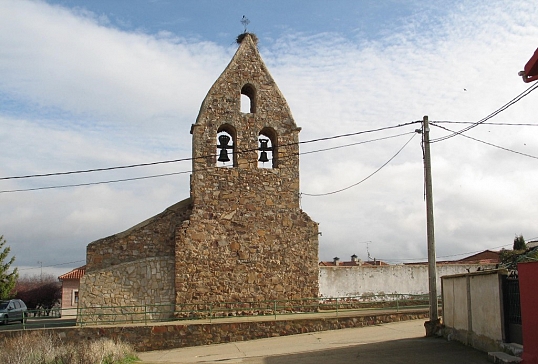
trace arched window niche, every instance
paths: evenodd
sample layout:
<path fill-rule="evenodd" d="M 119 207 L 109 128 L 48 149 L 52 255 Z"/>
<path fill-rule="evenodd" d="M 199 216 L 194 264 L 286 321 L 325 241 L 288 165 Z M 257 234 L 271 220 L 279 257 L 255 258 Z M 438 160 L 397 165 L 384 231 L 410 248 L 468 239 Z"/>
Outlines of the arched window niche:
<path fill-rule="evenodd" d="M 277 136 L 275 130 L 271 128 L 267 127 L 260 131 L 258 139 L 258 168 L 277 168 L 278 162 L 277 158 L 278 154 Z"/>
<path fill-rule="evenodd" d="M 241 92 L 241 102 L 240 109 L 242 113 L 256 113 L 256 88 L 252 84 L 248 83 L 242 87 Z"/>
<path fill-rule="evenodd" d="M 234 127 L 228 124 L 224 124 L 219 127 L 217 131 L 216 150 L 216 163 L 217 167 L 222 167 L 229 168 L 233 167 L 237 165 L 236 156 L 236 131 Z"/>

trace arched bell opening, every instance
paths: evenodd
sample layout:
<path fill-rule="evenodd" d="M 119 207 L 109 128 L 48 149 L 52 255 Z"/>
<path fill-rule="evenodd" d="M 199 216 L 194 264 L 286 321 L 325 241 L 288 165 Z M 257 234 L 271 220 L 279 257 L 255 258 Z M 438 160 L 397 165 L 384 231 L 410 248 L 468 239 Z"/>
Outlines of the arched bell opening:
<path fill-rule="evenodd" d="M 258 168 L 277 168 L 277 155 L 278 157 L 276 132 L 271 128 L 265 128 L 259 133 L 258 142 Z"/>
<path fill-rule="evenodd" d="M 242 87 L 241 92 L 241 104 L 240 109 L 242 113 L 256 113 L 256 88 L 251 84 L 247 83 Z"/>
<path fill-rule="evenodd" d="M 217 133 L 216 156 L 216 163 L 217 167 L 221 167 L 230 168 L 236 166 L 236 133 L 235 128 L 228 124 L 224 124 L 219 127 Z"/>

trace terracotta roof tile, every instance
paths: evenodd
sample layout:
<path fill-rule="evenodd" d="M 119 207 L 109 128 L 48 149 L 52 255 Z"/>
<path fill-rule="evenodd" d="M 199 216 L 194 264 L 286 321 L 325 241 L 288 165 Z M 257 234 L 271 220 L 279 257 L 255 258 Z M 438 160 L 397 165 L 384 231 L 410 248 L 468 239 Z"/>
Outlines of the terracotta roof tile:
<path fill-rule="evenodd" d="M 73 270 L 58 277 L 59 280 L 78 279 L 80 279 L 85 273 L 86 266 L 84 264 L 84 266 L 77 268 L 73 269 Z"/>

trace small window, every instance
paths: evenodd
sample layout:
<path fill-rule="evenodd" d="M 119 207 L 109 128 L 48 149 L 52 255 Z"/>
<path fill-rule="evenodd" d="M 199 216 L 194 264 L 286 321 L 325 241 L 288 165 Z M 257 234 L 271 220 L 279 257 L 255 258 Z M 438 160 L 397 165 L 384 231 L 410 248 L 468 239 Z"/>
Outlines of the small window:
<path fill-rule="evenodd" d="M 74 305 L 78 303 L 79 301 L 79 291 L 77 290 L 73 290 L 72 303 Z"/>
<path fill-rule="evenodd" d="M 244 113 L 250 113 L 251 111 L 251 99 L 247 96 L 243 94 L 241 96 L 241 112 Z"/>
<path fill-rule="evenodd" d="M 256 113 L 256 91 L 255 87 L 251 84 L 247 84 L 242 87 L 241 92 L 241 105 L 240 109 L 242 113 Z"/>

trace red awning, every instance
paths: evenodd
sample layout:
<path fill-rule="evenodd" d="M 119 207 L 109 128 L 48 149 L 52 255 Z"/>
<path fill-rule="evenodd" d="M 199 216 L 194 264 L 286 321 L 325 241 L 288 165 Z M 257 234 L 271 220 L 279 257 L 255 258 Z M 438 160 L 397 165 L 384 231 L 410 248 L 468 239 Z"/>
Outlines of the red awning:
<path fill-rule="evenodd" d="M 520 72 L 520 74 L 523 78 L 523 81 L 528 83 L 533 81 L 538 80 L 538 48 L 537 48 L 533 55 L 527 63 L 524 68 L 524 71 Z"/>

